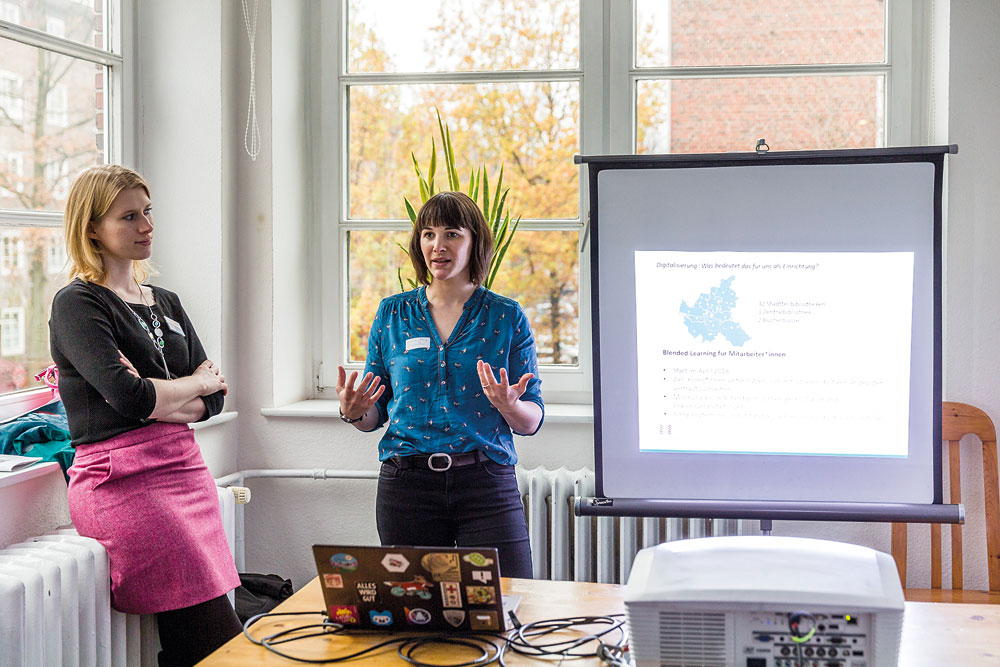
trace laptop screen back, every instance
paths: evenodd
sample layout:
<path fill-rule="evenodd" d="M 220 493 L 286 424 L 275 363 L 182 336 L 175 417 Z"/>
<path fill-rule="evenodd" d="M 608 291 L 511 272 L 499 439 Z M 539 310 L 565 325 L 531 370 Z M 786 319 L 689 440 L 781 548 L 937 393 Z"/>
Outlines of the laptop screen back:
<path fill-rule="evenodd" d="M 497 552 L 495 548 L 388 547 L 324 545 L 313 545 L 313 551 L 329 619 L 349 629 L 407 631 L 503 631 L 505 627 L 502 603 Z"/>

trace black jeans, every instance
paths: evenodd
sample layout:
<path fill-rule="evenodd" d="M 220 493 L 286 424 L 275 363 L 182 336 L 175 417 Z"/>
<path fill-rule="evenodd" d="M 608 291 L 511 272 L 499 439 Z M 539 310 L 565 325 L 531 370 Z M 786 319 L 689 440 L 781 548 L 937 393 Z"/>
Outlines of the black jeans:
<path fill-rule="evenodd" d="M 501 576 L 525 578 L 532 578 L 530 548 L 524 510 L 518 490 L 513 466 L 488 461 L 439 472 L 417 467 L 401 469 L 390 460 L 383 463 L 379 475 L 376 505 L 377 529 L 383 545 L 487 547 L 498 548 Z"/>

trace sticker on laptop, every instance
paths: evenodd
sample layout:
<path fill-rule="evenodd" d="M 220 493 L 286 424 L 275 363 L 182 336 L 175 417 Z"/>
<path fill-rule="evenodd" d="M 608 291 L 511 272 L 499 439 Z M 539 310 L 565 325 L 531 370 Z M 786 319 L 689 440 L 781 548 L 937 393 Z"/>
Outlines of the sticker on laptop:
<path fill-rule="evenodd" d="M 384 584 L 390 587 L 390 591 L 393 596 L 399 597 L 415 595 L 420 598 L 426 600 L 431 599 L 432 595 L 430 591 L 434 584 L 426 581 L 424 577 L 416 575 L 412 581 L 398 582 L 386 581 Z"/>
<path fill-rule="evenodd" d="M 330 557 L 330 563 L 331 567 L 348 572 L 352 572 L 358 569 L 358 560 L 350 554 L 344 553 L 336 553 Z"/>
<path fill-rule="evenodd" d="M 326 573 L 328 574 L 323 574 L 323 580 L 325 588 L 343 588 L 343 577 L 339 574 L 330 574 Z"/>
<path fill-rule="evenodd" d="M 431 614 L 427 610 L 420 608 L 415 608 L 411 609 L 404 607 L 404 610 L 406 614 L 407 620 L 410 624 L 419 625 L 424 625 L 430 622 L 431 618 Z"/>
<path fill-rule="evenodd" d="M 359 582 L 357 585 L 357 589 L 360 600 L 368 603 L 375 602 L 377 598 L 377 586 L 376 582 Z"/>
<path fill-rule="evenodd" d="M 478 552 L 473 552 L 463 556 L 463 560 L 477 567 L 486 567 L 493 564 L 493 559 L 489 558 Z"/>
<path fill-rule="evenodd" d="M 485 584 L 492 582 L 492 571 L 488 570 L 475 570 L 471 572 L 471 577 L 474 581 L 478 581 Z"/>
<path fill-rule="evenodd" d="M 370 619 L 373 624 L 379 626 L 390 626 L 393 622 L 392 612 L 388 610 L 383 611 L 370 610 L 369 615 Z"/>
<path fill-rule="evenodd" d="M 409 568 L 410 562 L 401 554 L 393 554 L 389 553 L 381 561 L 382 566 L 389 572 L 400 573 L 404 572 Z"/>
<path fill-rule="evenodd" d="M 490 586 L 466 586 L 466 594 L 469 604 L 478 605 L 494 604 L 496 600 L 494 587 Z"/>
<path fill-rule="evenodd" d="M 331 605 L 329 609 L 329 617 L 332 622 L 338 623 L 344 625 L 355 625 L 360 621 L 356 605 Z"/>
<path fill-rule="evenodd" d="M 470 614 L 470 629 L 474 631 L 479 630 L 499 630 L 497 615 L 495 611 L 472 611 Z"/>
<path fill-rule="evenodd" d="M 465 621 L 466 612 L 462 610 L 447 609 L 443 611 L 443 618 L 452 626 L 457 628 Z"/>
<path fill-rule="evenodd" d="M 430 572 L 434 581 L 450 581 L 457 582 L 461 581 L 461 573 L 459 556 L 455 553 L 443 553 L 435 552 L 424 555 L 421 560 L 421 564 L 423 568 Z"/>
<path fill-rule="evenodd" d="M 459 583 L 453 582 L 443 582 L 440 584 L 441 588 L 442 602 L 444 607 L 462 607 L 460 587 Z"/>

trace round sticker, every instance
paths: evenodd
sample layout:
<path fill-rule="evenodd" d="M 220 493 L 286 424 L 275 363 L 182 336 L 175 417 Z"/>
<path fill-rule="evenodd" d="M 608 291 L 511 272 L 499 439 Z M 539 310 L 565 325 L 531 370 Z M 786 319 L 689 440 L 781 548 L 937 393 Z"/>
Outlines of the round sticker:
<path fill-rule="evenodd" d="M 348 571 L 355 571 L 358 566 L 358 562 L 356 558 L 349 554 L 345 553 L 338 553 L 331 556 L 330 563 L 333 568 Z"/>

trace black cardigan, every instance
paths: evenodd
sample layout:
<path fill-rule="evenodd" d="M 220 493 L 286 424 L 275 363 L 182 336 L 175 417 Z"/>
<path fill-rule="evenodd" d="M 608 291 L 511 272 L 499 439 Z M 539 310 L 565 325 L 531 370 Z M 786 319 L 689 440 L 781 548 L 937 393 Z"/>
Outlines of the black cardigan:
<path fill-rule="evenodd" d="M 155 390 L 149 378 L 166 378 L 163 364 L 156 346 L 136 320 L 137 313 L 152 330 L 149 310 L 145 304 L 126 304 L 109 288 L 77 279 L 55 294 L 49 321 L 51 355 L 59 370 L 59 391 L 66 410 L 73 446 L 102 441 L 145 425 L 155 406 Z M 160 287 L 151 286 L 154 298 L 153 308 L 160 317 L 165 356 L 171 379 L 188 376 L 208 357 L 176 294 Z M 202 420 L 222 411 L 224 399 L 221 391 L 202 398 L 206 408 Z M 119 360 L 118 350 L 135 366 L 142 378 L 133 377 Z M 172 330 L 163 316 L 170 318 L 180 326 L 183 335 Z"/>

